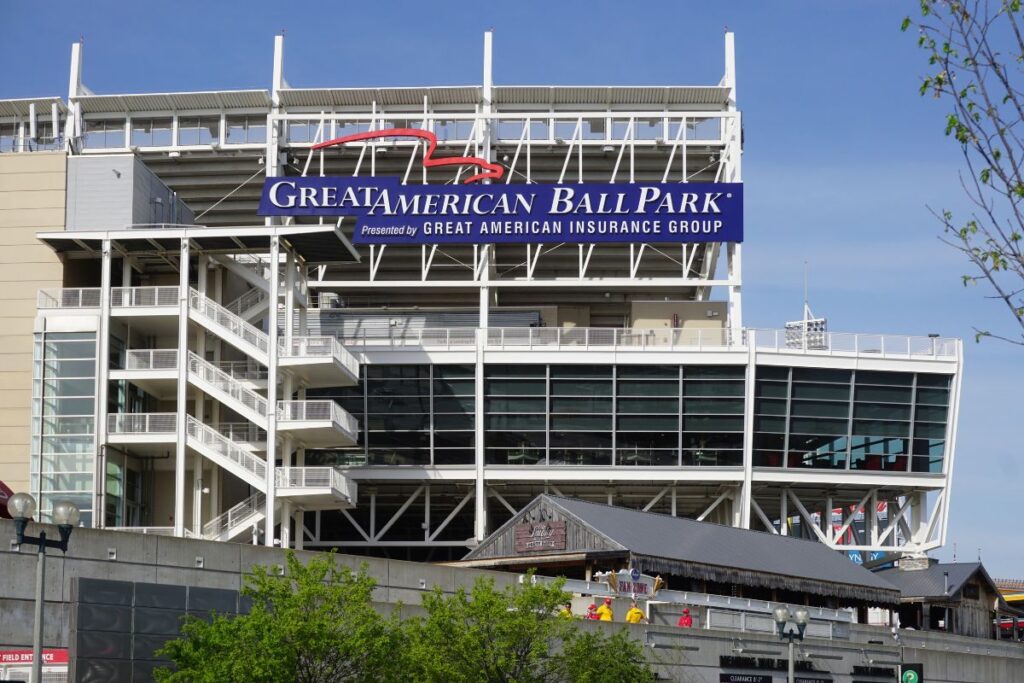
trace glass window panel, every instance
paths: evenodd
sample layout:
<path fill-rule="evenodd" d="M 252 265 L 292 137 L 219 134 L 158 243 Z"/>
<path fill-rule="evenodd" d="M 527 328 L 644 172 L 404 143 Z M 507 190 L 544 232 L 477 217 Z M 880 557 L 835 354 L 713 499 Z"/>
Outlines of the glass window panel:
<path fill-rule="evenodd" d="M 951 377 L 949 375 L 927 374 L 921 374 L 917 376 L 917 387 L 949 388 L 950 381 Z"/>
<path fill-rule="evenodd" d="M 503 431 L 501 432 L 488 432 L 485 437 L 485 442 L 488 447 L 523 448 L 531 448 L 544 447 L 546 444 L 546 433 L 541 431 L 535 432 L 517 432 Z"/>
<path fill-rule="evenodd" d="M 765 417 L 757 416 L 755 419 L 755 430 L 759 432 L 771 432 L 784 433 L 786 430 L 786 421 L 785 417 Z"/>
<path fill-rule="evenodd" d="M 152 145 L 156 147 L 167 147 L 172 146 L 172 122 L 169 118 L 165 120 L 154 120 L 152 123 Z"/>
<path fill-rule="evenodd" d="M 777 382 L 757 381 L 756 386 L 756 394 L 758 397 L 775 398 L 786 398 L 788 395 L 788 384 Z"/>
<path fill-rule="evenodd" d="M 375 380 L 367 382 L 367 393 L 371 398 L 375 396 L 427 396 L 429 393 L 429 382 L 425 380 L 408 380 Z"/>
<path fill-rule="evenodd" d="M 460 379 L 462 378 L 475 379 L 475 366 L 471 365 L 436 365 L 432 368 L 435 379 Z"/>
<path fill-rule="evenodd" d="M 783 460 L 781 451 L 761 451 L 755 450 L 753 453 L 753 467 L 765 467 L 778 468 L 783 466 Z"/>
<path fill-rule="evenodd" d="M 617 418 L 618 429 L 623 430 L 653 430 L 678 429 L 679 419 L 677 415 L 620 415 Z"/>
<path fill-rule="evenodd" d="M 493 415 L 488 415 L 486 421 L 486 429 L 491 430 L 542 430 L 546 428 L 546 417 L 542 415 L 514 414 L 497 414 Z"/>
<path fill-rule="evenodd" d="M 46 360 L 50 361 L 54 359 L 95 359 L 96 355 L 95 341 L 83 342 L 53 342 L 48 340 L 45 346 L 45 352 Z"/>
<path fill-rule="evenodd" d="M 685 396 L 717 396 L 726 397 L 743 395 L 744 383 L 732 381 L 700 381 L 689 379 L 685 379 L 683 385 L 683 392 Z"/>
<path fill-rule="evenodd" d="M 551 448 L 549 464 L 554 465 L 597 466 L 610 466 L 612 462 L 612 450 L 563 448 L 559 449 Z"/>
<path fill-rule="evenodd" d="M 94 455 L 91 450 L 86 452 L 48 455 L 44 454 L 42 457 L 42 471 L 47 472 L 91 472 L 94 466 Z"/>
<path fill-rule="evenodd" d="M 429 397 L 423 396 L 421 397 L 401 397 L 369 398 L 367 402 L 369 413 L 428 413 L 430 405 Z"/>
<path fill-rule="evenodd" d="M 502 379 L 498 380 L 486 380 L 486 391 L 488 395 L 537 395 L 541 396 L 545 395 L 547 389 L 545 380 L 541 379 L 515 380 L 509 379 Z"/>
<path fill-rule="evenodd" d="M 485 452 L 485 463 L 493 465 L 525 465 L 546 464 L 545 450 L 542 448 L 524 448 L 504 449 L 488 448 Z"/>
<path fill-rule="evenodd" d="M 89 434 L 93 433 L 94 418 L 91 416 L 81 416 L 67 417 L 47 415 L 42 424 L 42 431 L 44 435 L 55 434 Z"/>
<path fill-rule="evenodd" d="M 785 439 L 784 435 L 778 434 L 754 434 L 754 449 L 769 450 L 777 449 L 781 451 L 785 446 Z"/>
<path fill-rule="evenodd" d="M 918 405 L 915 410 L 915 419 L 923 421 L 938 422 L 945 422 L 947 418 L 947 408 L 943 406 Z"/>
<path fill-rule="evenodd" d="M 850 393 L 849 386 L 837 384 L 832 385 L 826 384 L 818 384 L 800 383 L 794 382 L 792 386 L 792 394 L 793 398 L 811 399 L 838 400 L 848 401 Z"/>
<path fill-rule="evenodd" d="M 433 388 L 435 395 L 474 395 L 475 383 L 472 379 L 466 380 L 455 380 L 447 379 L 445 380 L 435 380 Z"/>
<path fill-rule="evenodd" d="M 601 433 L 597 432 L 588 432 L 552 431 L 550 434 L 550 444 L 552 448 L 556 447 L 569 448 L 611 448 L 612 442 L 612 435 L 610 431 Z"/>
<path fill-rule="evenodd" d="M 658 414 L 678 414 L 679 410 L 679 402 L 677 398 L 630 398 L 619 398 L 617 402 L 617 409 L 619 413 L 640 413 L 645 414 L 649 413 Z"/>
<path fill-rule="evenodd" d="M 143 121 L 133 120 L 131 134 L 131 145 L 141 147 L 152 146 L 153 142 L 152 122 L 148 120 Z"/>
<path fill-rule="evenodd" d="M 849 415 L 850 406 L 848 402 L 817 401 L 804 401 L 794 400 L 791 404 L 791 411 L 792 415 L 816 417 L 832 417 L 847 418 Z"/>
<path fill-rule="evenodd" d="M 612 412 L 612 399 L 609 397 L 553 397 L 550 399 L 551 407 L 551 412 L 558 413 L 601 413 L 603 414 Z"/>
<path fill-rule="evenodd" d="M 856 401 L 873 402 L 908 403 L 912 402 L 912 391 L 910 387 L 887 386 L 863 386 L 857 385 L 855 392 Z"/>
<path fill-rule="evenodd" d="M 486 366 L 486 374 L 488 378 L 542 378 L 546 376 L 546 366 L 542 365 L 508 365 L 497 364 Z"/>
<path fill-rule="evenodd" d="M 430 425 L 429 415 L 425 414 L 403 414 L 384 413 L 380 414 L 371 414 L 365 419 L 368 429 L 373 430 L 382 430 L 386 431 L 393 430 L 424 430 L 429 429 Z"/>
<path fill-rule="evenodd" d="M 786 367 L 770 366 L 756 366 L 756 376 L 758 380 L 765 379 L 788 380 L 790 369 Z"/>
<path fill-rule="evenodd" d="M 612 383 L 609 381 L 594 381 L 578 379 L 577 380 L 555 379 L 551 379 L 551 392 L 552 396 L 610 396 L 612 393 Z"/>
<path fill-rule="evenodd" d="M 424 365 L 370 365 L 365 366 L 366 378 L 373 379 L 419 379 L 428 380 L 430 377 L 430 366 Z"/>
<path fill-rule="evenodd" d="M 474 415 L 456 414 L 434 414 L 434 429 L 441 429 L 455 430 L 462 429 L 472 430 L 475 426 Z"/>
<path fill-rule="evenodd" d="M 683 420 L 683 427 L 684 431 L 742 431 L 743 427 L 743 416 L 737 416 L 733 417 L 725 416 L 704 416 L 684 415 Z"/>
<path fill-rule="evenodd" d="M 847 370 L 841 370 L 817 368 L 798 368 L 793 368 L 793 380 L 796 381 L 849 384 L 851 379 L 851 372 Z"/>
<path fill-rule="evenodd" d="M 684 450 L 682 454 L 682 466 L 687 467 L 733 467 L 742 465 L 742 451 L 715 449 Z"/>
<path fill-rule="evenodd" d="M 612 366 L 608 365 L 592 364 L 585 365 L 552 365 L 550 371 L 550 377 L 555 378 L 611 378 L 612 374 Z"/>
<path fill-rule="evenodd" d="M 733 434 L 725 433 L 688 433 L 682 435 L 683 439 L 683 448 L 688 449 L 742 449 L 743 445 L 743 433 L 737 433 Z"/>
<path fill-rule="evenodd" d="M 542 413 L 546 412 L 546 399 L 542 397 L 534 398 L 523 398 L 491 397 L 486 399 L 486 409 L 488 413 L 512 412 L 531 413 Z M 563 400 L 568 405 L 578 405 L 577 401 L 571 400 Z M 560 412 L 568 412 L 563 410 Z"/>
<path fill-rule="evenodd" d="M 854 420 L 854 433 L 861 435 L 906 437 L 909 437 L 909 423 L 905 422 L 870 420 Z"/>
<path fill-rule="evenodd" d="M 178 144 L 182 146 L 199 144 L 200 136 L 200 123 L 198 118 L 179 118 L 178 139 Z"/>
<path fill-rule="evenodd" d="M 475 399 L 472 395 L 467 397 L 434 397 L 434 411 L 440 413 L 456 413 L 473 414 L 475 410 Z"/>
<path fill-rule="evenodd" d="M 949 390 L 928 388 L 919 388 L 917 391 L 917 402 L 920 404 L 927 404 L 947 406 L 949 402 Z"/>
<path fill-rule="evenodd" d="M 787 402 L 784 400 L 757 399 L 755 406 L 755 413 L 762 415 L 774 415 L 785 416 Z"/>
<path fill-rule="evenodd" d="M 44 436 L 41 443 L 41 452 L 45 454 L 75 454 L 92 453 L 94 447 L 93 442 L 94 437 L 90 434 L 82 435 Z"/>
<path fill-rule="evenodd" d="M 218 117 L 203 117 L 199 123 L 199 144 L 213 144 L 218 141 L 220 137 L 219 126 L 220 122 Z"/>
<path fill-rule="evenodd" d="M 475 463 L 475 449 L 459 449 L 435 448 L 434 453 L 434 465 L 470 465 Z"/>
<path fill-rule="evenodd" d="M 922 473 L 941 473 L 943 462 L 941 458 L 919 457 L 914 457 L 912 460 L 912 471 Z"/>
<path fill-rule="evenodd" d="M 744 410 L 744 401 L 741 399 L 691 399 L 687 398 L 684 403 L 684 412 L 688 414 L 696 413 L 707 414 L 742 414 Z"/>
<path fill-rule="evenodd" d="M 913 375 L 908 373 L 857 370 L 856 383 L 860 385 L 872 384 L 877 385 L 887 385 L 909 387 L 913 384 Z"/>
<path fill-rule="evenodd" d="M 686 366 L 683 371 L 684 379 L 736 379 L 741 380 L 745 379 L 745 366 L 739 365 L 734 366 Z"/>
<path fill-rule="evenodd" d="M 430 450 L 428 449 L 372 449 L 368 451 L 368 463 L 374 465 L 430 465 Z"/>
<path fill-rule="evenodd" d="M 385 446 L 413 448 L 418 447 L 429 447 L 430 444 L 429 433 L 425 432 L 382 432 L 370 431 L 368 434 L 368 442 L 371 448 L 377 448 Z"/>
<path fill-rule="evenodd" d="M 677 449 L 679 444 L 679 436 L 677 431 L 662 431 L 660 432 L 619 432 L 616 437 L 617 446 L 622 449 L 636 448 L 659 449 Z"/>
<path fill-rule="evenodd" d="M 473 448 L 475 445 L 475 432 L 443 432 L 439 431 L 434 433 L 434 442 L 435 448 Z"/>
<path fill-rule="evenodd" d="M 884 404 L 873 404 L 857 403 L 854 407 L 854 416 L 857 418 L 873 418 L 891 420 L 910 420 L 910 405 Z"/>
<path fill-rule="evenodd" d="M 266 120 L 261 118 L 257 119 L 250 118 L 247 125 L 246 142 L 251 143 L 262 143 L 266 142 Z"/>
<path fill-rule="evenodd" d="M 798 417 L 791 417 L 791 422 L 790 429 L 792 433 L 811 434 L 844 435 L 848 433 L 848 421 L 845 419 L 822 419 Z"/>
<path fill-rule="evenodd" d="M 91 414 L 94 408 L 94 400 L 91 398 L 58 398 L 44 400 L 43 406 L 45 411 L 52 411 L 53 414 L 62 416 L 75 415 L 81 416 Z"/>
<path fill-rule="evenodd" d="M 814 451 L 791 451 L 787 466 L 791 468 L 836 469 L 846 469 L 847 454 L 844 452 Z"/>
<path fill-rule="evenodd" d="M 649 378 L 678 379 L 679 375 L 679 367 L 658 365 L 654 366 L 648 365 L 620 365 L 617 369 L 617 375 L 620 379 L 627 378 Z"/>
<path fill-rule="evenodd" d="M 612 429 L 612 419 L 610 415 L 606 416 L 602 415 L 597 416 L 589 415 L 551 415 L 551 429 L 568 430 L 608 430 Z"/>
<path fill-rule="evenodd" d="M 672 381 L 654 381 L 620 380 L 618 381 L 617 392 L 619 396 L 678 396 L 679 392 L 679 385 L 678 380 Z"/>
<path fill-rule="evenodd" d="M 615 464 L 619 466 L 631 466 L 674 467 L 679 465 L 679 450 L 657 449 L 645 449 L 637 447 L 630 449 L 620 449 L 616 451 L 616 459 Z"/>
<path fill-rule="evenodd" d="M 59 491 L 77 492 L 90 491 L 92 490 L 93 473 L 54 473 L 52 474 L 44 474 L 42 478 L 42 490 L 54 492 Z"/>
<path fill-rule="evenodd" d="M 247 119 L 244 117 L 228 117 L 226 120 L 226 142 L 232 144 L 246 143 L 246 129 Z"/>
<path fill-rule="evenodd" d="M 854 455 L 859 457 L 866 454 L 903 455 L 907 453 L 909 446 L 909 439 L 899 438 L 892 438 L 881 436 L 853 436 L 851 440 L 851 451 Z"/>
<path fill-rule="evenodd" d="M 944 452 L 944 439 L 919 439 L 915 438 L 913 442 L 913 455 L 922 455 L 941 456 Z"/>
<path fill-rule="evenodd" d="M 925 423 L 915 422 L 914 433 L 915 437 L 936 439 L 940 439 L 945 436 L 946 428 L 945 424 L 931 423 Z"/>
<path fill-rule="evenodd" d="M 55 395 L 67 397 L 78 396 L 80 397 L 85 396 L 91 397 L 95 395 L 95 383 L 93 379 L 55 379 L 44 381 L 43 388 L 46 395 Z"/>

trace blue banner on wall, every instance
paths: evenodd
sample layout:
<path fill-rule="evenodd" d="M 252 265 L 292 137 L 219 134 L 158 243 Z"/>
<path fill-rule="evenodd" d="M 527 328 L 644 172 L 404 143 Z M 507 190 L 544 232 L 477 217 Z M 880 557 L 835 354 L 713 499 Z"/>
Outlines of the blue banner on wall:
<path fill-rule="evenodd" d="M 261 216 L 355 216 L 354 242 L 360 244 L 420 245 L 424 244 L 660 242 L 664 243 L 743 242 L 743 189 L 740 183 L 559 184 L 541 185 L 402 185 L 397 177 L 283 177 L 266 179 L 259 209 Z"/>

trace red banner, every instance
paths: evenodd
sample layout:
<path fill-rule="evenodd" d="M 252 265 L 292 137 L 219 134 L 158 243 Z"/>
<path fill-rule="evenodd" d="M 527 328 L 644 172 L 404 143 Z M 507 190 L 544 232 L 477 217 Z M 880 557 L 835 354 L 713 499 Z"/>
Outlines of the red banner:
<path fill-rule="evenodd" d="M 30 648 L 23 650 L 0 650 L 0 665 L 31 665 L 33 662 L 33 652 Z M 68 649 L 44 649 L 42 653 L 43 665 L 65 665 L 69 663 Z"/>

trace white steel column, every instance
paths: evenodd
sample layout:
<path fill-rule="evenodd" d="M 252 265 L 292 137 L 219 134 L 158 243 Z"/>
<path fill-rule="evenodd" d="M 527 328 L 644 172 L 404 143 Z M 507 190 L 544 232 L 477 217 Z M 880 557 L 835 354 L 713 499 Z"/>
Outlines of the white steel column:
<path fill-rule="evenodd" d="M 962 340 L 955 340 L 956 348 L 956 373 L 952 380 L 948 403 L 946 441 L 946 445 L 943 467 L 945 482 L 943 490 L 943 504 L 940 533 L 938 540 L 941 547 L 946 544 L 953 476 L 959 412 L 959 404 L 964 360 Z M 925 506 L 924 499 L 921 507 Z"/>
<path fill-rule="evenodd" d="M 736 118 L 723 120 L 721 129 L 725 146 L 723 155 L 727 168 L 723 169 L 722 180 L 729 182 L 742 183 L 741 156 L 742 152 L 740 127 L 736 104 L 737 98 L 735 59 L 735 41 L 733 32 L 725 32 L 725 45 L 723 85 L 729 90 L 727 111 L 735 114 Z M 729 325 L 735 339 L 738 339 L 743 327 L 742 314 L 742 243 L 730 243 L 727 247 L 727 273 L 730 284 L 728 288 L 728 309 Z M 713 279 L 715 273 L 710 274 Z"/>
<path fill-rule="evenodd" d="M 197 452 L 193 454 L 192 503 L 192 532 L 195 537 L 200 537 L 202 532 L 202 503 L 203 471 L 204 457 Z M 202 296 L 207 296 L 208 270 L 209 257 L 201 254 L 197 256 L 197 289 Z M 197 325 L 195 353 L 201 358 L 206 359 L 206 329 Z M 195 395 L 193 413 L 197 420 L 205 422 L 205 409 L 203 392 L 197 389 Z"/>
<path fill-rule="evenodd" d="M 174 535 L 180 537 L 184 536 L 185 524 L 186 427 L 187 409 L 188 329 L 189 301 L 189 265 L 190 243 L 188 238 L 183 238 L 180 245 L 179 266 L 179 309 L 178 332 L 178 375 L 176 417 L 176 449 L 175 474 Z"/>
<path fill-rule="evenodd" d="M 475 536 L 478 543 L 487 536 L 487 501 L 484 474 L 484 407 L 484 373 L 485 351 L 489 321 L 490 290 L 488 286 L 493 246 L 485 244 L 480 246 L 481 263 L 474 263 L 474 268 L 479 268 L 479 317 L 476 343 L 475 398 Z M 487 30 L 484 35 L 481 113 L 483 117 L 482 134 L 482 154 L 486 160 L 491 161 L 493 71 L 492 66 L 492 47 L 493 31 Z"/>
<path fill-rule="evenodd" d="M 277 177 L 282 171 L 279 152 L 280 138 L 280 124 L 276 117 L 280 112 L 280 90 L 284 87 L 283 66 L 284 35 L 277 35 L 274 39 L 273 70 L 272 76 L 271 107 L 266 124 L 265 177 Z M 272 217 L 265 217 L 265 225 L 272 225 L 276 220 Z"/>
<path fill-rule="evenodd" d="M 275 474 L 276 470 L 277 448 L 276 444 L 278 361 L 278 295 L 280 282 L 279 237 L 275 235 L 270 240 L 270 303 L 268 313 L 268 355 L 269 359 L 267 393 L 268 416 L 267 445 L 267 465 L 265 531 L 264 541 L 266 546 L 272 547 L 274 543 L 276 480 Z"/>
<path fill-rule="evenodd" d="M 68 103 L 69 109 L 65 124 L 65 139 L 64 146 L 65 150 L 73 151 L 72 141 L 80 134 L 79 125 L 79 106 L 77 99 L 82 89 L 82 42 L 77 42 L 72 44 L 68 97 Z M 58 135 L 55 129 L 54 136 Z"/>
<path fill-rule="evenodd" d="M 744 424 L 743 457 L 744 479 L 739 494 L 740 517 L 737 524 L 745 529 L 750 529 L 750 519 L 752 492 L 752 471 L 756 370 L 756 354 L 755 331 L 749 331 L 747 340 L 748 348 L 747 365 L 745 375 Z"/>
<path fill-rule="evenodd" d="M 101 305 L 98 329 L 96 391 L 96 404 L 95 408 L 97 456 L 95 461 L 94 504 L 93 527 L 102 529 L 105 525 L 107 411 L 109 384 L 109 353 L 111 290 L 111 273 L 112 245 L 110 239 L 103 239 L 101 247 L 102 258 L 101 267 Z"/>

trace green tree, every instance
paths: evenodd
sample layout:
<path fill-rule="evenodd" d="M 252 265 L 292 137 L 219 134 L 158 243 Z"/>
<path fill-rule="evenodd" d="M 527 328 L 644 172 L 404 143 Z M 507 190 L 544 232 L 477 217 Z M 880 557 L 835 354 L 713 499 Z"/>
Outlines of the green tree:
<path fill-rule="evenodd" d="M 400 647 L 401 630 L 395 618 L 384 618 L 373 609 L 371 599 L 375 582 L 362 569 L 358 573 L 336 564 L 333 554 L 314 559 L 305 565 L 289 552 L 284 577 L 274 568 L 255 566 L 242 592 L 254 601 L 249 615 L 229 616 L 216 615 L 211 622 L 190 618 L 182 628 L 182 638 L 167 643 L 158 654 L 171 660 L 177 669 L 158 669 L 155 679 L 169 683 L 274 682 L 318 683 L 373 680 L 378 681 L 401 680 L 393 652 Z"/>
<path fill-rule="evenodd" d="M 535 683 L 547 682 L 592 683 L 653 680 L 653 674 L 644 657 L 641 645 L 629 639 L 621 628 L 611 627 L 612 633 L 579 633 L 573 621 L 557 616 L 557 609 L 571 597 L 562 590 L 563 580 L 547 583 L 533 583 L 531 573 L 525 582 L 497 591 L 491 578 L 479 577 L 470 591 L 461 588 L 453 595 L 445 595 L 439 590 L 424 596 L 423 605 L 427 616 L 408 622 L 407 671 L 410 679 L 430 683 Z"/>
<path fill-rule="evenodd" d="M 931 95 L 948 106 L 944 133 L 959 143 L 965 164 L 960 183 L 973 208 L 966 217 L 955 217 L 950 210 L 932 211 L 944 227 L 944 241 L 963 253 L 973 268 L 961 278 L 965 285 L 987 282 L 995 299 L 1002 301 L 1017 325 L 1015 333 L 1002 335 L 976 328 L 976 338 L 991 336 L 1024 346 L 1024 254 L 1021 243 L 1024 232 L 1024 92 L 1022 88 L 1022 64 L 1024 60 L 1024 19 L 1021 15 L 1021 0 L 920 0 L 920 18 L 905 17 L 901 28 L 905 31 L 916 26 L 919 46 L 927 53 L 929 69 L 920 86 L 921 95 Z"/>

